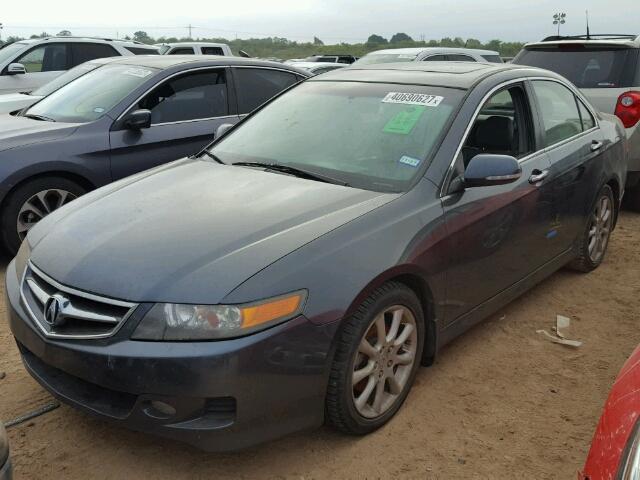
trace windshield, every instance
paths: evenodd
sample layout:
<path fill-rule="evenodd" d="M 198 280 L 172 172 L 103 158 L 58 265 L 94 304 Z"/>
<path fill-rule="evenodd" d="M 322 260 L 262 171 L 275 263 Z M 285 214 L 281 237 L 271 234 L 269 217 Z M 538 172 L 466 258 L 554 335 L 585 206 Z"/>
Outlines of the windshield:
<path fill-rule="evenodd" d="M 406 62 L 415 61 L 417 54 L 409 53 L 411 54 L 402 54 L 396 53 L 394 54 L 370 54 L 366 55 L 360 59 L 356 62 L 358 65 L 371 64 L 391 63 L 402 62 Z"/>
<path fill-rule="evenodd" d="M 163 45 L 159 47 L 159 54 L 162 55 L 167 54 L 165 53 L 171 49 L 171 46 L 167 45 Z"/>
<path fill-rule="evenodd" d="M 9 60 L 13 60 L 14 56 L 16 55 L 27 47 L 27 44 L 17 42 L 6 46 L 0 49 L 0 64 L 2 64 Z"/>
<path fill-rule="evenodd" d="M 422 165 L 427 163 L 456 105 L 460 102 L 464 92 L 450 88 L 391 84 L 317 81 L 304 83 L 277 99 L 250 118 L 239 128 L 231 132 L 211 148 L 210 152 L 225 163 L 248 162 L 273 163 L 295 167 L 336 179 L 355 187 L 378 191 L 403 191 L 408 188 Z"/>
<path fill-rule="evenodd" d="M 30 93 L 30 95 L 43 97 L 50 94 L 79 77 L 99 67 L 101 64 L 88 63 L 84 63 L 73 68 L 46 84 Z"/>
<path fill-rule="evenodd" d="M 636 63 L 638 59 L 638 49 L 619 48 L 608 46 L 587 46 L 583 44 L 559 44 L 549 46 L 529 48 L 522 50 L 511 63 L 544 68 L 555 72 L 563 76 L 580 88 L 621 88 L 634 86 Z"/>
<path fill-rule="evenodd" d="M 138 67 L 130 65 L 106 65 L 84 75 L 47 96 L 26 111 L 25 115 L 39 116 L 57 121 L 75 123 L 86 123 L 102 117 L 136 88 L 149 79 L 157 70 L 146 67 Z"/>

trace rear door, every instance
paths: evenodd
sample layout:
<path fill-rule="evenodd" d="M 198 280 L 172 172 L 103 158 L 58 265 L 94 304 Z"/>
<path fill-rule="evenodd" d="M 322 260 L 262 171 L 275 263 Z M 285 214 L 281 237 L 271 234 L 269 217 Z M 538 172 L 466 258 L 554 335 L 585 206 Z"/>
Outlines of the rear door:
<path fill-rule="evenodd" d="M 111 46 L 106 44 L 75 42 L 70 44 L 71 56 L 71 68 L 94 59 L 119 56 L 121 55 Z"/>
<path fill-rule="evenodd" d="M 239 119 L 232 101 L 230 101 L 228 83 L 228 70 L 223 68 L 200 69 L 180 74 L 163 81 L 128 110 L 147 109 L 151 111 L 152 117 L 151 128 L 139 130 L 130 130 L 125 127 L 122 120 L 115 123 L 110 135 L 112 174 L 114 179 L 119 178 L 196 153 L 213 139 L 216 128 L 223 123 L 236 123 Z"/>
<path fill-rule="evenodd" d="M 560 82 L 549 80 L 533 80 L 531 83 L 536 99 L 542 131 L 542 141 L 551 162 L 548 181 L 554 186 L 554 210 L 553 227 L 550 233 L 556 238 L 548 245 L 557 253 L 569 249 L 583 232 L 585 221 L 597 193 L 603 162 L 604 137 L 593 114 L 581 99 L 576 96 L 572 90 Z"/>
<path fill-rule="evenodd" d="M 553 187 L 545 181 L 531 181 L 550 168 L 549 158 L 537 141 L 534 118 L 528 91 L 523 83 L 508 85 L 491 96 L 481 109 L 468 133 L 456 162 L 453 177 L 463 176 L 465 168 L 474 156 L 485 153 L 507 155 L 517 158 L 523 173 L 517 181 L 504 185 L 462 189 L 458 189 L 443 197 L 446 227 L 450 244 L 451 262 L 447 271 L 449 299 L 447 319 L 450 323 L 512 286 L 554 258 L 554 253 L 548 249 L 547 233 L 552 220 Z"/>
<path fill-rule="evenodd" d="M 282 91 L 298 82 L 302 78 L 291 72 L 270 68 L 244 67 L 236 67 L 232 68 L 236 89 L 238 114 L 242 115 L 247 114 L 267 101 Z"/>

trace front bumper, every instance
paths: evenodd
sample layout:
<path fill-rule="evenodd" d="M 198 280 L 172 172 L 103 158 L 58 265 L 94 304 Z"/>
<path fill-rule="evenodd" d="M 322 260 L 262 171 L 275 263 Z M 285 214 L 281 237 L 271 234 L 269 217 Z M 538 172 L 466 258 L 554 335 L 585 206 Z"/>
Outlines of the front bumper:
<path fill-rule="evenodd" d="M 62 401 L 90 413 L 137 430 L 180 440 L 210 451 L 237 450 L 296 431 L 321 425 L 324 418 L 324 403 L 331 343 L 337 324 L 315 326 L 301 316 L 276 327 L 239 339 L 209 342 L 146 342 L 129 340 L 129 333 L 138 320 L 136 311 L 127 321 L 131 326 L 125 325 L 113 338 L 98 340 L 56 340 L 44 337 L 24 310 L 19 293 L 19 283 L 13 262 L 7 267 L 6 286 L 8 320 L 20 350 L 25 367 L 39 383 Z"/>

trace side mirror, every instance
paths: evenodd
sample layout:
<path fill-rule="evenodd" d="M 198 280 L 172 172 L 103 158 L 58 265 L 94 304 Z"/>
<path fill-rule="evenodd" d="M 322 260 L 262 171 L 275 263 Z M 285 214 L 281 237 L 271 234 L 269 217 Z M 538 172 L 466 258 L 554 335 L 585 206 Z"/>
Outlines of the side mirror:
<path fill-rule="evenodd" d="M 232 124 L 225 123 L 218 126 L 215 133 L 215 138 L 217 139 L 223 136 L 231 129 L 236 125 Z"/>
<path fill-rule="evenodd" d="M 479 187 L 508 184 L 513 182 L 521 177 L 522 171 L 518 162 L 514 157 L 506 155 L 490 154 L 479 154 L 472 158 L 467 167 L 464 173 L 464 186 L 468 188 L 473 187 Z"/>
<path fill-rule="evenodd" d="M 125 127 L 132 130 L 137 130 L 149 128 L 151 125 L 151 114 L 150 110 L 144 109 L 140 109 L 132 112 L 127 116 L 124 122 Z"/>
<path fill-rule="evenodd" d="M 25 74 L 27 73 L 26 69 L 24 65 L 20 63 L 11 63 L 7 68 L 7 75 L 16 75 Z"/>

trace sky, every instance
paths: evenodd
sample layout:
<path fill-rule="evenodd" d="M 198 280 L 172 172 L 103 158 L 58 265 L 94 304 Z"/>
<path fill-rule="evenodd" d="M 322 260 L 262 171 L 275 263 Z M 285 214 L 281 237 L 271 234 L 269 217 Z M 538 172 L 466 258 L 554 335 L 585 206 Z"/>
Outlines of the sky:
<path fill-rule="evenodd" d="M 219 0 L 181 0 L 179 9 L 171 7 L 173 2 L 117 0 L 102 1 L 90 0 L 30 0 L 27 7 L 17 0 L 4 0 L 0 12 L 0 21 L 3 25 L 2 38 L 12 35 L 27 36 L 44 31 L 54 35 L 65 28 L 74 34 L 111 37 L 129 35 L 138 30 L 144 30 L 152 37 L 169 36 L 184 37 L 188 35 L 187 25 L 193 25 L 192 37 L 209 37 L 242 38 L 276 36 L 299 41 L 311 41 L 315 35 L 327 44 L 364 42 L 372 32 L 390 38 L 394 33 L 404 32 L 416 39 L 439 39 L 445 37 L 475 38 L 486 41 L 496 38 L 506 41 L 532 41 L 557 32 L 551 18 L 555 12 L 566 12 L 567 19 L 560 32 L 566 34 L 581 34 L 585 32 L 585 9 L 589 9 L 591 33 L 640 33 L 640 2 L 636 0 L 509 0 L 421 0 Z"/>

